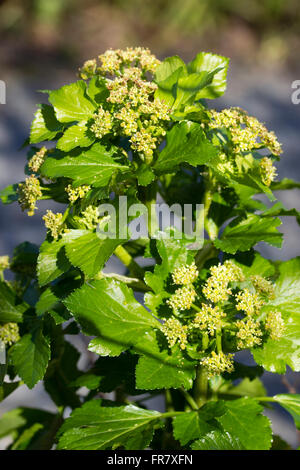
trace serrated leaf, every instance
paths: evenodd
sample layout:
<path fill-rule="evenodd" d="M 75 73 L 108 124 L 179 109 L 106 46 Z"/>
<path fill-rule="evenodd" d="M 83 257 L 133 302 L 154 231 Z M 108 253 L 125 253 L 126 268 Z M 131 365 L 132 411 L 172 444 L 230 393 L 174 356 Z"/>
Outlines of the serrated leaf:
<path fill-rule="evenodd" d="M 197 94 L 196 99 L 201 99 L 206 98 L 211 99 L 216 98 L 220 96 L 224 93 L 226 89 L 227 71 L 228 71 L 229 59 L 225 57 L 216 54 L 201 52 L 195 58 L 192 62 L 188 64 L 188 70 L 192 72 L 215 72 L 211 82 Z"/>
<path fill-rule="evenodd" d="M 86 122 L 81 122 L 81 123 L 71 126 L 67 128 L 63 135 L 57 142 L 57 148 L 62 151 L 67 152 L 77 147 L 88 147 L 93 144 L 96 139 L 94 135 L 89 131 L 86 125 Z"/>
<path fill-rule="evenodd" d="M 119 447 L 123 447 L 127 450 L 134 450 L 143 449 L 148 446 L 153 437 L 154 425 L 157 425 L 160 417 L 160 413 L 153 411 L 142 409 L 132 405 L 121 407 L 101 407 L 101 402 L 97 399 L 84 404 L 80 409 L 76 409 L 66 421 L 60 430 L 61 435 L 58 445 L 58 449 L 79 450 L 103 450 L 111 448 L 115 449 Z"/>
<path fill-rule="evenodd" d="M 136 356 L 129 353 L 125 353 L 118 357 L 105 357 L 107 358 L 100 357 L 89 371 L 77 378 L 71 385 L 76 387 L 85 386 L 91 390 L 96 389 L 104 393 L 110 392 L 116 389 L 116 387 L 121 385 L 127 389 L 128 385 L 132 389 L 134 389 L 134 383 L 135 377 L 134 372 L 137 360 Z"/>
<path fill-rule="evenodd" d="M 101 356 L 109 356 L 113 357 L 118 356 L 123 352 L 125 348 L 123 344 L 117 344 L 114 340 L 110 340 L 102 337 L 97 337 L 93 339 L 92 339 L 89 344 L 88 349 L 90 351 Z"/>
<path fill-rule="evenodd" d="M 166 291 L 166 282 L 175 268 L 190 263 L 193 258 L 193 252 L 187 249 L 185 243 L 181 240 L 177 240 L 165 238 L 156 239 L 156 247 L 161 260 L 161 264 L 156 264 L 153 273 L 147 272 L 145 276 L 145 282 L 154 291 L 145 295 L 145 301 L 147 306 L 157 313 L 157 309 L 164 298 L 168 297 L 169 295 Z"/>
<path fill-rule="evenodd" d="M 253 275 L 259 274 L 261 276 L 265 277 L 269 277 L 273 276 L 275 272 L 275 268 L 273 264 L 267 259 L 263 257 L 256 251 L 252 250 L 251 252 L 244 253 L 240 253 L 235 256 L 234 261 L 243 271 L 246 277 L 249 278 Z"/>
<path fill-rule="evenodd" d="M 2 203 L 5 204 L 10 204 L 17 201 L 19 196 L 18 189 L 18 184 L 13 184 L 11 185 L 10 185 L 0 191 L 0 198 Z"/>
<path fill-rule="evenodd" d="M 196 441 L 191 445 L 192 450 L 210 450 L 208 451 L 215 450 L 244 450 L 245 448 L 237 437 L 231 435 L 230 433 L 218 430 L 214 430 Z"/>
<path fill-rule="evenodd" d="M 222 426 L 225 432 L 229 432 L 233 436 L 239 439 L 244 448 L 250 450 L 267 450 L 270 448 L 272 440 L 272 432 L 270 427 L 270 423 L 267 417 L 263 416 L 261 413 L 263 409 L 253 398 L 241 398 L 233 401 L 228 401 L 225 403 L 226 411 L 222 416 L 216 418 L 217 420 Z"/>
<path fill-rule="evenodd" d="M 86 231 L 83 235 L 69 243 L 65 246 L 67 256 L 71 263 L 82 270 L 86 276 L 92 278 L 100 271 L 113 253 L 116 247 L 120 244 L 120 240 L 107 238 L 105 239 L 100 239 L 97 234 L 98 233 Z"/>
<path fill-rule="evenodd" d="M 77 368 L 77 364 L 80 358 L 80 355 L 76 348 L 66 341 L 65 341 L 58 357 L 54 357 L 53 360 L 55 367 L 51 367 L 51 361 L 44 379 L 44 386 L 46 391 L 57 406 L 69 406 L 73 408 L 79 406 L 80 400 L 74 391 L 70 386 L 70 383 L 74 381 L 79 377 L 81 373 Z"/>
<path fill-rule="evenodd" d="M 201 417 L 201 412 L 187 412 L 173 418 L 173 431 L 175 439 L 180 441 L 181 445 L 185 446 L 189 442 L 197 438 L 214 430 L 214 426 L 208 423 L 203 419 Z"/>
<path fill-rule="evenodd" d="M 69 296 L 64 302 L 66 306 L 81 326 L 84 332 L 89 335 L 96 335 L 119 346 L 124 350 L 133 345 L 139 340 L 140 336 L 153 327 L 160 325 L 158 321 L 140 304 L 135 299 L 132 291 L 124 283 L 107 278 L 86 284 Z"/>
<path fill-rule="evenodd" d="M 183 121 L 174 125 L 167 135 L 167 144 L 161 152 L 153 168 L 160 174 L 163 173 L 171 173 L 179 165 L 184 162 L 188 163 L 194 166 L 207 164 L 212 165 L 218 154 L 217 150 L 207 138 L 204 133 L 199 123 L 187 122 Z"/>
<path fill-rule="evenodd" d="M 22 322 L 24 313 L 29 307 L 29 305 L 21 300 L 6 282 L 0 281 L 0 323 L 13 322 Z"/>
<path fill-rule="evenodd" d="M 30 143 L 33 144 L 45 141 L 54 139 L 58 133 L 63 130 L 63 126 L 56 118 L 54 110 L 52 106 L 46 104 L 42 104 L 35 114 L 35 116 L 31 126 L 30 137 Z"/>
<path fill-rule="evenodd" d="M 195 362 L 186 359 L 182 351 L 177 347 L 173 347 L 170 355 L 168 350 L 160 350 L 154 331 L 145 334 L 135 346 L 134 351 L 141 355 L 136 368 L 136 388 L 143 390 L 178 388 L 183 387 L 188 390 L 192 387 L 195 376 Z"/>
<path fill-rule="evenodd" d="M 84 150 L 77 156 L 66 156 L 59 154 L 55 157 L 48 157 L 41 168 L 41 173 L 46 176 L 54 178 L 59 177 L 68 177 L 73 179 L 76 185 L 76 186 L 84 184 L 91 185 L 98 187 L 106 186 L 109 182 L 113 174 L 118 170 L 123 171 L 128 170 L 129 167 L 121 164 L 112 158 L 116 149 L 113 147 L 109 150 L 99 143 L 95 143 L 89 150 Z"/>
<path fill-rule="evenodd" d="M 204 71 L 197 73 L 191 73 L 187 75 L 179 76 L 176 86 L 176 98 L 174 103 L 171 107 L 175 110 L 178 109 L 182 109 L 183 105 L 192 104 L 195 99 L 201 95 L 201 91 L 205 93 L 204 89 L 212 83 L 215 74 L 223 68 L 221 67 L 214 69 L 210 72 Z"/>
<path fill-rule="evenodd" d="M 298 429 L 300 429 L 300 394 L 280 394 L 274 396 L 275 401 L 277 402 L 291 414 L 294 420 L 295 424 Z"/>
<path fill-rule="evenodd" d="M 299 189 L 300 187 L 300 182 L 297 182 L 291 179 L 285 178 L 284 178 L 280 181 L 275 181 L 271 183 L 271 189 L 275 191 L 278 190 L 282 190 Z"/>
<path fill-rule="evenodd" d="M 96 107 L 95 105 L 88 96 L 86 92 L 86 84 L 84 81 L 80 80 L 76 82 L 65 86 L 57 90 L 51 91 L 49 94 L 49 102 L 53 105 L 57 119 L 61 122 L 65 122 L 82 121 L 92 117 L 95 112 Z"/>
<path fill-rule="evenodd" d="M 156 97 L 163 101 L 171 107 L 175 101 L 176 93 L 176 86 L 179 76 L 187 74 L 186 66 L 184 62 L 178 56 L 174 56 L 165 59 L 158 67 L 155 74 L 155 81 L 158 86 L 158 88 L 155 93 L 155 97 Z"/>
<path fill-rule="evenodd" d="M 251 214 L 244 218 L 239 218 L 235 219 L 227 226 L 222 234 L 220 239 L 215 240 L 214 243 L 217 248 L 230 254 L 234 254 L 238 251 L 246 251 L 255 246 L 258 242 L 263 241 L 271 245 L 280 248 L 282 243 L 283 234 L 276 229 L 281 223 L 280 219 L 276 218 L 263 218 L 257 215 Z"/>
<path fill-rule="evenodd" d="M 38 301 L 35 306 L 37 314 L 41 315 L 49 311 L 56 306 L 56 305 L 59 301 L 59 300 L 50 288 L 47 288 L 40 296 Z"/>
<path fill-rule="evenodd" d="M 50 347 L 40 328 L 32 332 L 25 335 L 11 348 L 9 353 L 16 372 L 24 381 L 29 388 L 33 388 L 36 383 L 43 378 L 50 358 Z"/>
<path fill-rule="evenodd" d="M 280 339 L 276 341 L 268 339 L 262 347 L 253 349 L 252 351 L 255 361 L 269 371 L 283 374 L 286 370 L 286 364 L 296 371 L 300 371 L 300 258 L 296 258 L 279 264 L 279 270 L 280 274 L 275 285 L 275 298 L 269 301 L 263 308 L 263 312 L 274 311 L 279 311 L 284 319 L 285 325 L 285 329 Z"/>

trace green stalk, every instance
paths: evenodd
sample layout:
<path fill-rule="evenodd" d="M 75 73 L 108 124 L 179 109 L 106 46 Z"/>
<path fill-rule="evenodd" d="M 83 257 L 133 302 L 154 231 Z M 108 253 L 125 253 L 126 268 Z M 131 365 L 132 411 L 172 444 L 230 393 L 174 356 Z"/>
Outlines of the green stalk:
<path fill-rule="evenodd" d="M 122 245 L 119 245 L 114 251 L 114 253 L 120 260 L 128 269 L 131 275 L 135 276 L 140 279 L 143 279 L 145 274 L 143 268 L 142 268 L 135 262 L 133 258 L 128 252 Z"/>
<path fill-rule="evenodd" d="M 182 387 L 179 389 L 182 394 L 186 400 L 187 402 L 190 406 L 192 410 L 197 411 L 198 411 L 198 407 L 199 408 L 193 397 L 183 388 Z"/>
<path fill-rule="evenodd" d="M 216 340 L 217 352 L 220 353 L 222 352 L 222 332 L 221 330 L 217 330 L 216 333 Z"/>
<path fill-rule="evenodd" d="M 147 210 L 147 222 L 149 238 L 152 238 L 155 233 L 159 228 L 158 222 L 157 219 L 155 207 L 157 194 L 157 183 L 155 182 L 151 184 L 145 189 L 145 200 L 144 202 L 146 206 Z"/>
<path fill-rule="evenodd" d="M 194 397 L 195 401 L 198 406 L 198 408 L 204 404 L 206 403 L 207 399 L 208 385 L 208 381 L 207 372 L 203 366 L 199 365 L 197 369 L 196 379 L 194 385 Z"/>

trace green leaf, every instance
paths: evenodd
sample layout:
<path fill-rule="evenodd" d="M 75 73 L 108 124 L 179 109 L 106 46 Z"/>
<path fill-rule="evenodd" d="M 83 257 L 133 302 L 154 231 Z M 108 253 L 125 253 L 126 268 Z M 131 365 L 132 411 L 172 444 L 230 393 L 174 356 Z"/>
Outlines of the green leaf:
<path fill-rule="evenodd" d="M 285 373 L 287 365 L 296 371 L 300 371 L 300 281 L 300 258 L 296 258 L 279 264 L 279 270 L 280 274 L 275 285 L 275 298 L 269 301 L 263 308 L 263 312 L 274 311 L 280 311 L 285 323 L 285 329 L 281 338 L 277 341 L 269 339 L 264 343 L 263 347 L 257 348 L 252 351 L 255 361 L 269 371 L 282 374 Z"/>
<path fill-rule="evenodd" d="M 9 353 L 17 374 L 21 377 L 29 388 L 33 388 L 36 383 L 43 378 L 50 358 L 50 348 L 49 344 L 43 335 L 40 328 L 32 332 L 25 335 L 11 348 Z"/>
<path fill-rule="evenodd" d="M 196 99 L 208 98 L 211 99 L 216 98 L 220 96 L 225 92 L 226 88 L 227 70 L 228 72 L 229 59 L 225 57 L 211 53 L 201 52 L 196 57 L 192 62 L 188 64 L 188 70 L 191 72 L 214 72 L 213 78 L 211 83 L 210 83 L 197 94 Z"/>
<path fill-rule="evenodd" d="M 11 288 L 6 282 L 0 281 L 0 323 L 13 322 L 22 322 L 24 313 L 29 307 L 29 305 L 22 301 Z"/>
<path fill-rule="evenodd" d="M 46 374 L 44 378 L 44 386 L 46 391 L 57 406 L 69 406 L 73 408 L 80 406 L 80 400 L 78 396 L 70 386 L 70 384 L 78 378 L 81 374 L 77 367 L 77 364 L 80 358 L 80 355 L 76 348 L 66 341 L 62 344 L 64 345 L 59 344 L 59 354 L 53 357 L 50 363 Z M 55 355 L 55 343 L 53 350 Z"/>
<path fill-rule="evenodd" d="M 192 250 L 188 250 L 182 240 L 177 240 L 165 238 L 156 239 L 156 248 L 161 259 L 161 264 L 156 264 L 153 273 L 147 272 L 145 276 L 145 282 L 154 291 L 145 295 L 145 303 L 150 309 L 156 313 L 158 313 L 158 308 L 164 298 L 169 297 L 169 293 L 166 292 L 167 282 L 174 269 L 180 266 L 191 263 L 193 258 L 193 254 Z"/>
<path fill-rule="evenodd" d="M 179 76 L 187 74 L 186 66 L 184 62 L 178 56 L 174 56 L 165 59 L 158 67 L 156 71 L 155 78 L 155 83 L 159 86 L 155 93 L 155 97 L 156 97 L 163 101 L 171 107 L 175 101 L 176 93 L 176 86 Z"/>
<path fill-rule="evenodd" d="M 282 190 L 299 189 L 300 187 L 300 182 L 297 182 L 291 179 L 285 178 L 284 178 L 280 181 L 275 181 L 271 183 L 271 189 L 274 191 L 278 190 Z"/>
<path fill-rule="evenodd" d="M 89 335 L 96 335 L 119 346 L 124 350 L 136 343 L 145 332 L 154 327 L 160 325 L 158 321 L 143 307 L 135 300 L 132 290 L 128 288 L 126 284 L 107 278 L 86 284 L 69 296 L 64 302 L 67 307 L 81 326 L 84 332 Z"/>
<path fill-rule="evenodd" d="M 85 386 L 91 390 L 96 389 L 104 393 L 112 392 L 116 387 L 121 385 L 123 389 L 127 391 L 129 387 L 131 393 L 134 392 L 134 387 L 135 377 L 134 372 L 137 360 L 137 356 L 130 353 L 125 353 L 118 357 L 105 357 L 107 358 L 100 357 L 89 371 L 77 378 L 71 385 L 77 387 Z"/>
<path fill-rule="evenodd" d="M 201 417 L 201 412 L 187 412 L 173 418 L 173 430 L 175 439 L 180 441 L 183 446 L 187 444 L 191 441 L 197 438 L 214 430 L 214 426 L 208 423 L 203 419 Z"/>
<path fill-rule="evenodd" d="M 93 339 L 92 339 L 89 344 L 88 349 L 90 351 L 101 356 L 118 356 L 126 349 L 123 344 L 118 344 L 113 340 L 108 339 L 103 337 L 97 337 Z"/>
<path fill-rule="evenodd" d="M 47 240 L 44 241 L 40 248 L 40 253 L 38 257 L 37 274 L 38 280 L 41 287 L 56 279 L 70 268 L 70 263 L 66 257 L 63 249 L 65 241 L 62 237 L 60 240 L 51 242 Z"/>
<path fill-rule="evenodd" d="M 14 184 L 10 185 L 0 191 L 0 198 L 3 204 L 10 204 L 17 201 L 19 196 L 18 189 L 18 184 Z"/>
<path fill-rule="evenodd" d="M 161 351 L 156 339 L 154 331 L 145 334 L 135 346 L 134 351 L 141 355 L 136 368 L 136 385 L 137 389 L 146 390 L 177 388 L 183 387 L 188 390 L 192 387 L 195 376 L 195 363 L 185 357 L 182 351 L 177 347 L 173 347 L 171 355 L 167 349 Z"/>
<path fill-rule="evenodd" d="M 179 109 L 188 104 L 192 104 L 196 97 L 201 95 L 200 89 L 205 93 L 203 89 L 212 83 L 214 76 L 219 70 L 219 68 L 210 72 L 203 71 L 199 73 L 192 73 L 188 75 L 179 77 L 176 86 L 176 99 L 173 105 L 174 110 Z"/>
<path fill-rule="evenodd" d="M 109 182 L 113 174 L 118 170 L 128 170 L 129 167 L 121 164 L 112 158 L 112 156 L 115 152 L 116 149 L 113 147 L 109 150 L 99 143 L 95 143 L 89 150 L 84 150 L 77 156 L 64 156 L 59 154 L 55 157 L 48 157 L 41 168 L 41 173 L 46 176 L 53 178 L 60 177 L 68 177 L 73 179 L 76 185 L 76 186 L 84 184 L 92 185 L 97 187 L 106 186 Z"/>
<path fill-rule="evenodd" d="M 199 123 L 187 122 L 183 121 L 176 124 L 173 127 L 167 134 L 167 144 L 164 149 L 160 152 L 158 159 L 154 166 L 155 169 L 159 174 L 164 173 L 171 173 L 180 164 L 184 162 L 191 164 L 192 166 L 203 165 L 213 165 L 214 158 L 217 158 L 217 150 L 206 137 Z"/>
<path fill-rule="evenodd" d="M 51 423 L 56 416 L 55 414 L 42 410 L 38 409 L 26 408 L 16 408 L 12 410 L 7 412 L 1 416 L 0 423 L 0 438 L 7 436 L 14 436 L 15 438 L 14 446 L 18 447 L 17 446 L 18 439 L 23 435 L 23 438 L 20 439 L 19 444 L 25 444 L 25 440 L 26 434 L 24 436 L 23 434 L 26 429 L 29 429 L 37 423 L 41 425 L 46 429 L 50 428 Z M 27 434 L 27 443 L 26 447 L 28 447 L 29 441 L 30 430 Z M 33 437 L 35 433 L 31 433 L 31 438 Z"/>
<path fill-rule="evenodd" d="M 123 447 L 127 450 L 134 450 L 143 449 L 148 446 L 153 437 L 154 429 L 154 425 L 157 425 L 160 417 L 160 413 L 153 411 L 142 409 L 132 405 L 121 407 L 101 407 L 101 402 L 97 399 L 84 404 L 80 409 L 76 409 L 63 425 L 60 431 L 61 436 L 58 445 L 58 449 L 79 450 L 103 450 L 111 448 L 115 449 L 119 447 Z"/>
<path fill-rule="evenodd" d="M 236 218 L 227 226 L 222 234 L 221 238 L 214 241 L 215 246 L 219 249 L 228 253 L 234 254 L 238 251 L 246 251 L 257 244 L 258 242 L 263 241 L 273 246 L 281 247 L 283 234 L 278 231 L 276 227 L 282 224 L 279 218 L 263 218 L 257 215 L 251 214 L 244 218 Z"/>
<path fill-rule="evenodd" d="M 147 186 L 155 179 L 155 175 L 152 169 L 147 164 L 143 163 L 137 170 L 136 173 L 138 184 L 142 186 Z"/>
<path fill-rule="evenodd" d="M 257 378 L 256 378 L 252 380 L 248 378 L 244 378 L 238 385 L 226 388 L 226 394 L 248 397 L 261 397 L 266 395 L 266 390 L 261 381 Z M 222 387 L 219 392 L 222 393 Z"/>
<path fill-rule="evenodd" d="M 59 89 L 50 92 L 49 97 L 49 101 L 54 107 L 57 119 L 61 122 L 65 122 L 82 121 L 92 117 L 95 112 L 96 107 L 95 105 L 88 96 L 86 92 L 86 83 L 81 80 L 71 84 L 66 85 Z"/>
<path fill-rule="evenodd" d="M 272 440 L 272 432 L 270 427 L 270 423 L 267 417 L 263 416 L 261 413 L 263 409 L 253 398 L 241 398 L 239 399 L 225 402 L 226 412 L 221 416 L 216 418 L 217 420 L 222 426 L 225 432 L 229 432 L 232 436 L 238 438 L 245 449 L 252 450 L 266 450 L 270 448 Z"/>
<path fill-rule="evenodd" d="M 63 131 L 63 126 L 56 118 L 53 107 L 46 104 L 42 104 L 36 113 L 33 121 L 31 126 L 30 137 L 30 143 L 33 144 L 41 142 L 48 140 L 53 140 L 59 132 Z"/>
<path fill-rule="evenodd" d="M 98 237 L 97 233 L 86 231 L 83 235 L 76 239 L 66 245 L 66 254 L 71 263 L 82 270 L 86 276 L 92 278 L 100 271 L 113 253 L 115 249 L 120 243 L 120 239 L 109 239 L 111 238 L 101 239 Z"/>
<path fill-rule="evenodd" d="M 244 448 L 238 437 L 233 436 L 229 433 L 218 430 L 214 430 L 196 441 L 191 445 L 192 450 L 242 450 L 246 449 Z"/>
<path fill-rule="evenodd" d="M 48 312 L 58 304 L 59 300 L 50 288 L 47 288 L 40 296 L 38 301 L 35 306 L 37 315 L 41 315 L 45 313 Z"/>
<path fill-rule="evenodd" d="M 94 135 L 90 132 L 86 125 L 86 122 L 83 121 L 76 125 L 71 126 L 66 130 L 61 138 L 57 142 L 57 148 L 65 152 L 67 152 L 77 147 L 87 147 L 94 143 L 96 139 Z"/>
<path fill-rule="evenodd" d="M 260 215 L 265 217 L 266 215 L 267 217 L 274 216 L 292 216 L 296 217 L 298 224 L 300 224 L 300 212 L 298 211 L 294 208 L 290 209 L 286 209 L 280 200 L 279 202 L 275 203 L 273 206 L 266 210 L 261 213 Z"/>
<path fill-rule="evenodd" d="M 300 394 L 280 394 L 273 397 L 276 401 L 291 414 L 295 422 L 296 427 L 300 430 Z"/>
<path fill-rule="evenodd" d="M 253 275 L 259 274 L 261 276 L 266 277 L 270 277 L 274 275 L 275 271 L 274 265 L 267 259 L 264 258 L 257 252 L 253 250 L 251 252 L 243 253 L 238 253 L 234 259 L 234 263 L 238 265 L 243 271 L 246 277 L 249 278 Z"/>

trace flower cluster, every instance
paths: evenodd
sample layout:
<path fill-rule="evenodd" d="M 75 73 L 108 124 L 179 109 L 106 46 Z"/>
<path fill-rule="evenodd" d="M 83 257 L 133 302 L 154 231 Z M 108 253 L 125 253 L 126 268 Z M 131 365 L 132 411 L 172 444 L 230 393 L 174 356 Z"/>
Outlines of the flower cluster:
<path fill-rule="evenodd" d="M 267 157 L 263 157 L 260 162 L 259 164 L 260 170 L 260 174 L 263 182 L 266 186 L 270 186 L 270 185 L 274 180 L 276 178 L 277 174 L 276 168 L 274 167 L 271 159 Z"/>
<path fill-rule="evenodd" d="M 217 169 L 224 174 L 232 174 L 236 171 L 248 171 L 257 165 L 263 185 L 269 186 L 275 178 L 277 174 L 275 166 L 273 164 L 272 159 L 268 157 L 262 157 L 258 164 L 253 157 L 248 155 L 246 159 L 246 154 L 264 148 L 268 149 L 273 155 L 278 156 L 282 153 L 281 147 L 274 133 L 267 130 L 265 126 L 254 117 L 248 115 L 247 112 L 239 108 L 229 108 L 218 112 L 214 110 L 210 111 L 211 120 L 208 125 L 210 129 L 226 128 L 230 135 L 231 146 L 229 147 L 220 141 L 221 146 L 223 150 L 220 155 L 220 161 L 217 165 Z"/>
<path fill-rule="evenodd" d="M 197 296 L 195 289 L 191 286 L 190 285 L 188 286 L 184 286 L 176 290 L 174 294 L 166 301 L 167 303 L 174 311 L 175 312 L 187 310 L 191 308 Z"/>
<path fill-rule="evenodd" d="M 231 373 L 234 369 L 233 362 L 233 354 L 225 354 L 222 352 L 217 353 L 214 351 L 212 351 L 210 356 L 204 358 L 201 362 L 207 371 L 208 379 L 216 375 L 219 375 L 225 372 Z"/>
<path fill-rule="evenodd" d="M 10 322 L 0 326 L 0 341 L 7 345 L 11 345 L 16 342 L 20 339 L 19 330 L 17 323 Z"/>
<path fill-rule="evenodd" d="M 270 312 L 269 312 L 266 318 L 265 327 L 269 334 L 270 334 L 270 338 L 274 340 L 279 340 L 282 336 L 283 333 L 285 329 L 285 326 L 281 313 L 277 311 L 272 311 Z"/>
<path fill-rule="evenodd" d="M 91 131 L 94 133 L 97 138 L 101 139 L 102 137 L 110 132 L 112 128 L 112 117 L 110 113 L 110 112 L 104 110 L 102 106 L 100 106 L 96 114 L 94 114 L 94 121 L 91 127 Z"/>
<path fill-rule="evenodd" d="M 229 108 L 218 112 L 214 110 L 211 111 L 211 121 L 209 125 L 212 128 L 221 128 L 223 127 L 229 129 L 231 135 L 235 153 L 247 152 L 264 147 L 269 149 L 271 153 L 278 156 L 282 153 L 281 145 L 279 143 L 273 131 L 268 131 L 264 124 L 261 123 L 257 118 L 248 115 L 246 111 L 239 108 Z"/>
<path fill-rule="evenodd" d="M 193 286 L 193 282 L 197 279 L 198 275 L 198 271 L 196 266 L 194 262 L 192 264 L 179 267 L 174 270 L 172 274 L 172 279 L 174 284 L 184 286 L 177 289 L 173 295 L 168 299 L 167 298 L 167 303 L 173 310 L 175 312 L 187 310 L 191 308 L 197 296 L 196 292 Z"/>
<path fill-rule="evenodd" d="M 165 321 L 162 330 L 166 337 L 170 348 L 178 342 L 180 348 L 188 351 L 199 351 L 199 360 L 207 370 L 209 376 L 233 371 L 233 353 L 225 354 L 222 350 L 225 343 L 227 349 L 230 342 L 229 352 L 261 346 L 267 337 L 276 340 L 280 339 L 285 329 L 284 321 L 279 311 L 271 311 L 265 314 L 262 308 L 269 300 L 274 299 L 275 295 L 273 284 L 267 279 L 259 275 L 254 275 L 246 278 L 242 269 L 232 260 L 227 260 L 222 264 L 215 265 L 210 268 L 210 274 L 201 288 L 199 284 L 199 273 L 195 263 L 177 267 L 171 274 L 173 283 L 180 286 L 165 302 L 172 308 L 174 316 Z M 203 299 L 200 307 L 197 299 Z M 224 343 L 224 333 L 227 339 Z"/>
<path fill-rule="evenodd" d="M 250 292 L 248 288 L 245 288 L 237 294 L 236 295 L 235 297 L 237 301 L 236 305 L 236 309 L 240 311 L 242 310 L 245 314 L 250 315 L 258 314 L 259 313 L 261 308 L 264 303 L 263 299 L 260 298 L 258 293 L 254 293 Z"/>
<path fill-rule="evenodd" d="M 236 336 L 238 340 L 237 344 L 237 348 L 240 349 L 251 348 L 256 345 L 261 345 L 261 337 L 263 334 L 261 330 L 260 323 L 249 316 L 245 319 L 236 321 L 236 325 L 238 329 Z"/>
<path fill-rule="evenodd" d="M 179 267 L 174 270 L 172 274 L 172 277 L 174 284 L 179 285 L 186 285 L 191 284 L 197 279 L 198 275 L 199 274 L 196 266 L 194 262 L 192 264 Z"/>
<path fill-rule="evenodd" d="M 45 223 L 46 228 L 49 229 L 49 230 L 51 234 L 54 239 L 57 239 L 61 232 L 63 228 L 63 224 L 62 220 L 63 218 L 63 214 L 61 213 L 54 213 L 50 210 L 47 210 L 46 214 L 42 217 Z"/>
<path fill-rule="evenodd" d="M 211 275 L 204 286 L 202 291 L 206 298 L 210 301 L 214 303 L 225 302 L 228 300 L 229 295 L 231 295 L 232 291 L 228 286 L 230 282 L 241 282 L 244 280 L 244 276 L 242 270 L 228 259 L 222 266 L 220 262 L 219 265 L 211 267 L 210 270 Z"/>
<path fill-rule="evenodd" d="M 97 225 L 99 221 L 99 213 L 98 208 L 91 205 L 90 205 L 81 213 L 82 217 L 81 222 L 87 227 L 85 228 L 92 230 L 97 227 Z"/>
<path fill-rule="evenodd" d="M 187 327 L 186 325 L 182 325 L 178 319 L 174 318 L 169 318 L 171 319 L 166 320 L 162 327 L 162 330 L 166 337 L 169 345 L 169 347 L 173 347 L 176 343 L 178 341 L 180 347 L 183 351 L 186 347 L 187 343 Z"/>
<path fill-rule="evenodd" d="M 32 172 L 37 173 L 44 162 L 46 155 L 47 151 L 46 147 L 43 147 L 33 155 L 30 159 L 28 163 L 28 167 Z"/>
<path fill-rule="evenodd" d="M 221 329 L 223 325 L 223 320 L 227 315 L 217 306 L 213 307 L 206 304 L 202 304 L 201 311 L 197 313 L 190 327 L 193 328 L 199 328 L 200 330 L 204 330 L 208 332 L 212 337 L 216 331 Z"/>
<path fill-rule="evenodd" d="M 36 201 L 42 196 L 41 185 L 40 187 L 40 182 L 33 174 L 26 179 L 24 183 L 19 183 L 18 188 L 18 201 L 21 207 L 22 211 L 28 210 L 28 216 L 34 215 L 35 209 L 37 209 L 36 205 Z"/>
<path fill-rule="evenodd" d="M 82 199 L 87 193 L 90 189 L 90 186 L 88 185 L 84 185 L 74 188 L 69 184 L 65 189 L 68 195 L 69 201 L 72 203 L 76 202 L 77 199 Z"/>
<path fill-rule="evenodd" d="M 148 161 L 152 159 L 153 153 L 166 133 L 167 125 L 170 119 L 170 111 L 167 105 L 154 96 L 157 87 L 155 83 L 146 79 L 146 73 L 154 73 L 160 62 L 152 55 L 148 49 L 140 48 L 128 48 L 124 50 L 109 50 L 99 56 L 100 66 L 97 66 L 96 60 L 86 62 L 80 71 L 81 77 L 85 79 L 89 78 L 95 74 L 101 75 L 109 93 L 104 104 L 100 106 L 89 129 L 100 139 L 107 134 L 119 135 L 129 138 L 131 149 L 139 154 L 142 159 Z"/>
<path fill-rule="evenodd" d="M 259 275 L 253 275 L 252 277 L 251 275 L 251 280 L 256 290 L 262 294 L 266 294 L 269 298 L 274 298 L 275 294 L 274 288 L 272 283 L 270 281 L 263 277 Z"/>

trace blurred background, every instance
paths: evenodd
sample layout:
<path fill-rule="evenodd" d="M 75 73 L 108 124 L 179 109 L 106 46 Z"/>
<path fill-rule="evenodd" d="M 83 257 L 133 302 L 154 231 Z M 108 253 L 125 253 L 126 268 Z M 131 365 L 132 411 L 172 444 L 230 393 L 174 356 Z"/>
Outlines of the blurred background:
<path fill-rule="evenodd" d="M 27 137 L 36 104 L 45 101 L 45 96 L 36 92 L 42 89 L 55 89 L 68 82 L 75 81 L 77 70 L 84 60 L 95 57 L 107 49 L 134 46 L 149 47 L 160 59 L 177 53 L 186 61 L 191 60 L 200 51 L 214 52 L 231 58 L 227 92 L 218 102 L 218 107 L 241 106 L 256 116 L 277 134 L 284 150 L 282 160 L 278 165 L 279 176 L 300 180 L 300 134 L 299 130 L 300 106 L 291 103 L 292 82 L 300 79 L 300 0 L 162 0 L 0 0 L 0 79 L 6 83 L 6 104 L 0 104 L 0 188 L 24 179 L 25 151 L 18 151 Z M 22 213 L 17 205 L 7 206 L 0 205 L 0 255 L 12 254 L 14 246 L 26 240 L 39 244 L 43 241 L 46 232 L 40 219 L 49 203 L 41 202 L 36 215 L 32 218 Z M 285 242 L 281 251 L 263 244 L 259 249 L 265 257 L 282 260 L 299 255 L 300 228 L 295 221 L 285 217 L 281 229 L 285 235 Z M 54 405 L 44 392 L 41 383 L 30 393 L 22 386 L 0 405 L 0 414 L 17 406 L 31 406 L 54 409 Z M 284 378 L 275 374 L 265 373 L 263 377 L 264 384 L 270 394 L 290 392 L 300 393 L 300 375 L 289 371 Z M 290 417 L 283 411 L 276 408 L 265 413 L 273 419 L 274 432 L 282 437 L 294 448 L 299 447 L 299 438 Z M 299 190 L 277 194 L 287 208 L 300 209 Z M 114 259 L 107 270 L 121 269 Z M 86 345 L 77 343 L 77 347 L 83 351 Z M 158 409 L 163 405 L 156 401 L 153 405 Z M 243 359 L 250 363 L 251 359 L 247 357 Z"/>

